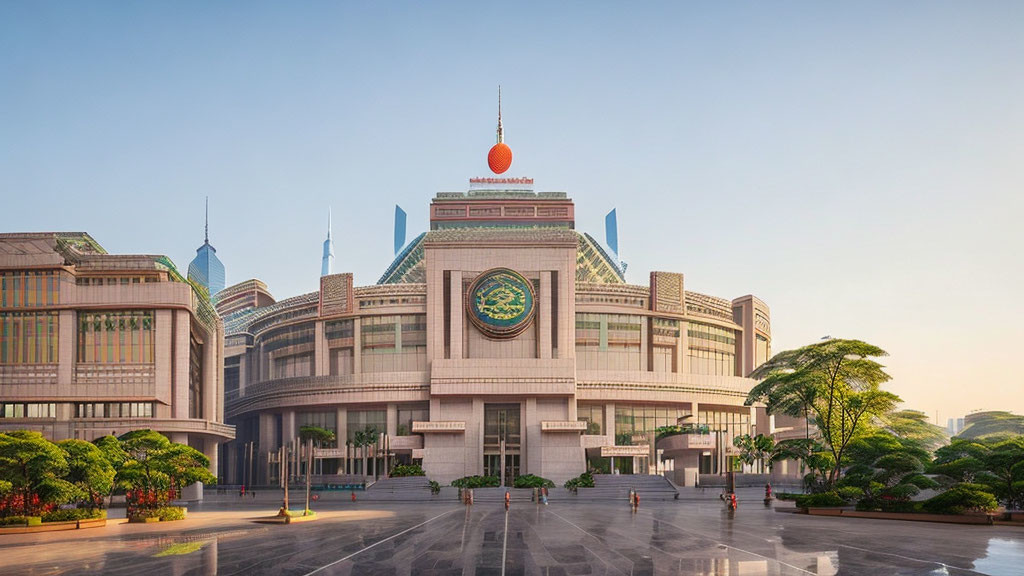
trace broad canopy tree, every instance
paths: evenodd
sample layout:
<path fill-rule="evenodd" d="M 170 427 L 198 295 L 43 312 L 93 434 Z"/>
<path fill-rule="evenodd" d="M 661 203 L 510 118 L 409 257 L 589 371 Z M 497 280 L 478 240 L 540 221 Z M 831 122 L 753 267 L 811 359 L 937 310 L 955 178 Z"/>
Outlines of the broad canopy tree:
<path fill-rule="evenodd" d="M 875 417 L 891 412 L 900 399 L 895 395 L 879 387 L 891 378 L 874 358 L 888 355 L 881 348 L 858 340 L 831 339 L 794 350 L 779 353 L 755 371 L 751 376 L 764 379 L 750 391 L 746 405 L 764 401 L 769 413 L 781 413 L 805 417 L 808 421 L 808 436 L 809 441 L 809 423 L 812 418 L 833 461 L 826 482 L 833 487 L 841 474 L 846 449 L 859 433 L 869 426 Z"/>
<path fill-rule="evenodd" d="M 14 431 L 0 434 L 0 478 L 4 479 L 5 496 L 0 506 L 0 515 L 15 513 L 28 516 L 37 516 L 48 506 L 72 502 L 82 497 L 83 493 L 76 485 L 63 479 L 68 472 L 68 462 L 64 452 L 37 431 Z"/>

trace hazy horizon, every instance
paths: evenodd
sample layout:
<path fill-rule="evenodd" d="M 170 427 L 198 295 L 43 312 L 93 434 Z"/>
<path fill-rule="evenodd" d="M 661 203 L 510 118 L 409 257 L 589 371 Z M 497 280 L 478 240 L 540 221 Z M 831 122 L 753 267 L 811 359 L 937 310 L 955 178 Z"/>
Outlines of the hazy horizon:
<path fill-rule="evenodd" d="M 6 218 L 1 231 L 87 231 L 110 252 L 167 254 L 183 273 L 203 240 L 203 202 L 210 196 L 210 240 L 226 268 L 228 285 L 260 277 L 278 300 L 317 289 L 329 205 L 333 210 L 336 271 L 352 271 L 357 285 L 374 284 L 391 261 L 394 204 L 408 212 L 408 240 L 428 228 L 428 202 L 437 191 L 465 191 L 470 177 L 489 175 L 485 156 L 494 139 L 497 85 L 502 84 L 505 139 L 516 156 L 507 176 L 535 177 L 536 191 L 563 190 L 576 202 L 576 228 L 604 240 L 603 215 L 617 208 L 620 250 L 630 283 L 646 285 L 649 270 L 682 272 L 688 289 L 730 299 L 754 293 L 772 308 L 773 353 L 818 341 L 825 336 L 863 339 L 889 351 L 890 390 L 941 423 L 980 408 L 1024 413 L 1024 376 L 1006 370 L 1024 338 L 1021 213 L 1024 209 L 1024 4 L 1013 2 L 816 3 L 640 6 L 597 3 L 482 7 L 474 3 L 393 3 L 388 5 L 8 2 L 0 5 L 0 187 Z"/>

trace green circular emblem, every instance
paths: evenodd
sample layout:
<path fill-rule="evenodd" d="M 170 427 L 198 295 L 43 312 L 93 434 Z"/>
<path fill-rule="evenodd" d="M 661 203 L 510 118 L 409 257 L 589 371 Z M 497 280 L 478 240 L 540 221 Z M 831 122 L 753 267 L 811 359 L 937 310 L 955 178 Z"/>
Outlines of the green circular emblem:
<path fill-rule="evenodd" d="M 510 338 L 518 335 L 531 325 L 534 315 L 534 295 L 532 283 L 520 274 L 512 270 L 504 268 L 495 268 L 482 273 L 471 284 L 467 297 L 468 314 L 474 325 L 486 335 L 493 338 Z"/>

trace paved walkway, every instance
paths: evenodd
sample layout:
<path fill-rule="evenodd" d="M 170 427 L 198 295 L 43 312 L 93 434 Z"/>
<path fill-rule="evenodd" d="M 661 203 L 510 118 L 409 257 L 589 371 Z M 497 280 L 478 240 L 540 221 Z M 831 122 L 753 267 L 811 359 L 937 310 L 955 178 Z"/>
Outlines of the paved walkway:
<path fill-rule="evenodd" d="M 284 526 L 254 524 L 251 519 L 276 512 L 271 502 L 208 502 L 192 508 L 187 520 L 168 524 L 129 525 L 115 519 L 104 529 L 0 537 L 0 574 L 238 574 L 329 575 L 338 574 L 450 575 L 558 575 L 581 574 L 608 575 L 677 574 L 724 575 L 883 574 L 1018 575 L 1024 563 L 1024 529 L 1013 527 L 965 526 L 816 517 L 777 512 L 750 498 L 732 515 L 710 492 L 705 499 L 653 503 L 633 513 L 625 502 L 538 505 L 517 502 L 507 515 L 501 503 L 478 504 L 470 508 L 454 503 L 417 504 L 366 502 L 320 502 L 317 522 Z"/>

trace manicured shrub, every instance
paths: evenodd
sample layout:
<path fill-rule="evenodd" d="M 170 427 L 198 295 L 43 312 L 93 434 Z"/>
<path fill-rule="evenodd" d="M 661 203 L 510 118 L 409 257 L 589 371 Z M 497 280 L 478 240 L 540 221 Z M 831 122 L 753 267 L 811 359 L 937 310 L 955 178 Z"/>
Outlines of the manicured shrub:
<path fill-rule="evenodd" d="M 420 465 L 412 464 L 414 465 L 401 465 L 395 466 L 390 475 L 392 477 L 426 476 Z"/>
<path fill-rule="evenodd" d="M 161 521 L 170 521 L 183 520 L 186 515 L 186 507 L 166 506 L 160 508 L 155 511 L 155 516 L 159 517 Z"/>
<path fill-rule="evenodd" d="M 43 514 L 41 518 L 43 522 L 59 522 L 106 518 L 106 511 L 101 509 L 77 508 L 79 509 L 60 509 L 51 511 Z"/>
<path fill-rule="evenodd" d="M 798 493 L 779 492 L 775 492 L 774 497 L 779 500 L 786 501 L 795 501 L 799 497 L 804 496 L 804 494 Z"/>
<path fill-rule="evenodd" d="M 554 483 L 548 479 L 530 474 L 518 476 L 514 482 L 514 488 L 537 488 L 546 487 L 551 488 L 556 487 Z"/>
<path fill-rule="evenodd" d="M 819 507 L 835 507 L 847 505 L 845 499 L 836 492 L 825 492 L 823 493 L 812 494 L 801 496 L 796 499 L 796 506 L 800 508 Z"/>
<path fill-rule="evenodd" d="M 585 472 L 578 477 L 568 480 L 564 485 L 566 488 L 575 492 L 582 487 L 594 487 L 593 475 L 589 472 Z"/>
<path fill-rule="evenodd" d="M 844 486 L 837 489 L 837 493 L 846 501 L 854 501 L 860 499 L 864 496 L 864 491 L 860 488 L 852 486 Z"/>
<path fill-rule="evenodd" d="M 476 475 L 465 477 L 452 481 L 451 486 L 461 488 L 469 488 L 496 487 L 500 486 L 500 478 L 497 476 L 483 476 Z"/>
<path fill-rule="evenodd" d="M 37 526 L 41 524 L 41 518 L 37 516 L 9 516 L 7 517 L 0 518 L 0 526 Z"/>
<path fill-rule="evenodd" d="M 433 494 L 438 494 L 440 491 L 440 485 L 438 482 L 431 480 L 429 483 L 432 495 Z"/>
<path fill-rule="evenodd" d="M 946 491 L 923 502 L 921 506 L 922 510 L 926 512 L 942 514 L 960 514 L 973 511 L 992 512 L 998 508 L 998 503 L 993 495 L 985 490 L 983 485 L 965 483 L 960 483 L 954 485 Z"/>

